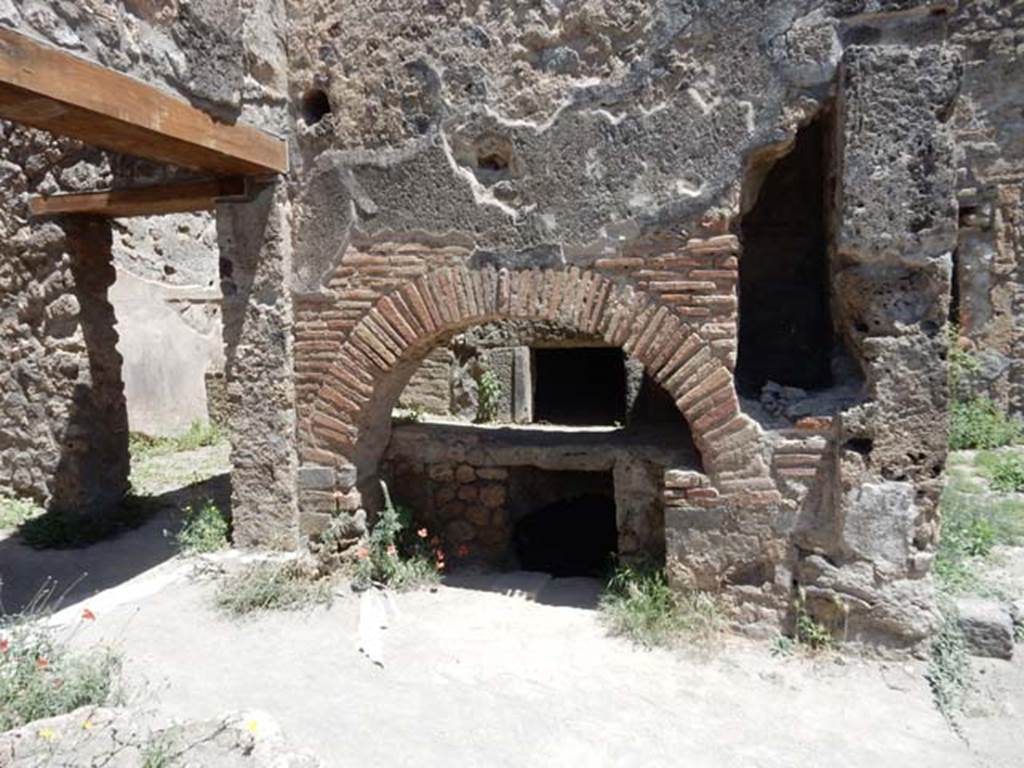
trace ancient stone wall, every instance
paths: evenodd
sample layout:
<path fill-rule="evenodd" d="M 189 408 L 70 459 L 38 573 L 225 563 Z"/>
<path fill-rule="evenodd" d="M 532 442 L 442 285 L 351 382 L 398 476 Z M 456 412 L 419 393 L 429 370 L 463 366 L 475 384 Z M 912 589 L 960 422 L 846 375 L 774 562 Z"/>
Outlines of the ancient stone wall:
<path fill-rule="evenodd" d="M 291 4 L 291 93 L 297 109 L 295 189 L 296 380 L 302 529 L 314 533 L 339 511 L 375 506 L 381 457 L 409 462 L 434 442 L 402 450 L 410 425 L 391 435 L 390 412 L 423 358 L 472 326 L 491 322 L 554 323 L 623 350 L 669 393 L 688 423 L 700 460 L 660 465 L 654 513 L 664 515 L 663 547 L 673 584 L 721 591 L 745 623 L 778 627 L 799 587 L 810 587 L 812 611 L 825 621 L 841 619 L 850 638 L 912 645 L 926 636 L 933 622 L 927 568 L 935 538 L 935 502 L 945 454 L 945 327 L 956 222 L 953 144 L 949 122 L 962 68 L 956 51 L 943 44 L 953 3 L 904 1 L 704 4 L 589 2 L 562 4 L 334 4 L 323 1 Z M 821 283 L 793 281 L 785 300 L 821 309 L 769 318 L 814 323 L 800 338 L 829 346 L 815 376 L 787 381 L 786 344 L 767 363 L 781 374 L 750 400 L 739 398 L 734 378 L 747 298 L 768 302 L 773 276 L 744 280 L 743 216 L 755 209 L 762 188 L 779 195 L 771 170 L 797 147 L 807 154 L 813 185 L 785 193 L 817 196 L 807 204 L 818 239 L 802 247 Z M 434 463 L 478 467 L 479 445 L 470 458 L 440 453 L 410 470 L 428 478 Z M 798 129 L 814 124 L 818 143 L 798 142 Z M 771 246 L 771 220 L 764 219 L 755 230 Z"/>
<path fill-rule="evenodd" d="M 121 498 L 127 483 L 127 426 L 116 322 L 108 297 L 114 278 L 112 251 L 122 251 L 120 232 L 115 241 L 108 226 L 80 224 L 70 221 L 31 221 L 26 207 L 29 196 L 159 181 L 178 172 L 83 147 L 77 143 L 3 123 L 0 183 L 0 331 L 5 341 L 0 363 L 0 387 L 4 398 L 0 424 L 0 488 L 55 507 L 100 508 Z M 63 49 L 162 86 L 227 119 L 238 113 L 244 74 L 238 4 L 220 0 L 187 3 L 95 0 L 79 3 L 43 3 L 14 0 L 0 4 L 0 23 Z"/>
<path fill-rule="evenodd" d="M 951 21 L 951 40 L 963 48 L 965 59 L 964 80 L 953 121 L 960 150 L 958 179 L 961 227 L 957 255 L 955 316 L 980 367 L 973 375 L 975 389 L 1011 412 L 1024 415 L 1024 225 L 1024 119 L 1024 57 L 1020 54 L 1024 33 L 1024 3 L 976 0 L 962 5 Z"/>

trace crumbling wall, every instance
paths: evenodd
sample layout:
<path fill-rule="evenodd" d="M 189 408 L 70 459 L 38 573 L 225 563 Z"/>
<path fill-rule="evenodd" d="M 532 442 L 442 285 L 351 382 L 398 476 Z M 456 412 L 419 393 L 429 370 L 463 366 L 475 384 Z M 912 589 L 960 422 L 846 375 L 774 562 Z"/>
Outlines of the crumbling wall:
<path fill-rule="evenodd" d="M 108 171 L 95 152 L 72 142 L 0 123 L 0 167 L 3 179 L 0 189 L 0 329 L 4 353 L 0 358 L 0 388 L 3 398 L 0 422 L 0 489 L 58 508 L 101 507 L 120 497 L 127 485 L 127 429 L 112 311 L 105 294 L 114 277 L 110 262 L 111 234 L 103 221 L 29 223 L 27 212 L 27 197 L 40 186 L 52 189 L 101 179 Z"/>
<path fill-rule="evenodd" d="M 110 226 L 65 220 L 33 221 L 27 216 L 29 195 L 86 190 L 163 179 L 176 171 L 85 148 L 81 144 L 3 123 L 0 164 L 0 328 L 5 342 L 0 361 L 0 388 L 5 402 L 0 417 L 0 489 L 27 496 L 55 508 L 100 509 L 118 500 L 127 488 L 127 427 L 116 321 L 108 296 L 114 277 Z M 45 3 L 14 0 L 0 4 L 0 23 L 73 53 L 162 86 L 228 118 L 237 113 L 243 78 L 239 7 L 225 0 L 202 0 L 190 3 L 95 0 L 78 3 Z"/>
<path fill-rule="evenodd" d="M 964 81 L 953 120 L 960 151 L 958 185 L 961 225 L 957 254 L 954 313 L 969 347 L 980 365 L 972 377 L 976 392 L 987 395 L 1006 410 L 1024 416 L 1024 182 L 1024 59 L 1019 51 L 1024 33 L 1024 3 L 975 0 L 962 5 L 951 21 L 951 40 L 963 48 L 965 59 Z"/>

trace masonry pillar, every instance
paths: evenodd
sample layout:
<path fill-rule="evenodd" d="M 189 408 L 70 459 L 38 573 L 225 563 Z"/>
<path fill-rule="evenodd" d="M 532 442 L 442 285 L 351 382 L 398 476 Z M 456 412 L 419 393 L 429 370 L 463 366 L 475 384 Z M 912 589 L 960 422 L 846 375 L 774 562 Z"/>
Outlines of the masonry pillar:
<path fill-rule="evenodd" d="M 224 298 L 224 322 L 228 416 L 232 461 L 232 509 L 235 544 L 242 547 L 258 546 L 290 550 L 298 545 L 298 510 L 296 496 L 296 472 L 292 302 L 287 286 L 291 249 L 287 197 L 283 183 L 265 188 L 251 203 L 222 205 L 218 212 Z"/>
<path fill-rule="evenodd" d="M 855 46 L 847 50 L 840 72 L 836 152 L 838 168 L 832 260 L 832 285 L 838 330 L 862 369 L 866 383 L 866 404 L 843 412 L 838 421 L 837 486 L 835 492 L 835 541 L 828 557 L 807 553 L 800 562 L 799 578 L 816 609 L 827 613 L 842 605 L 849 639 L 911 645 L 927 637 L 935 623 L 929 569 L 938 529 L 937 508 L 947 450 L 947 323 L 952 259 L 957 230 L 954 147 L 948 121 L 959 84 L 960 64 L 956 50 L 947 47 Z"/>
<path fill-rule="evenodd" d="M 228 428 L 231 442 L 233 535 L 235 546 L 292 549 L 299 545 L 298 506 L 296 494 L 295 403 L 293 344 L 293 308 L 289 277 L 292 269 L 291 209 L 284 178 L 268 181 L 249 203 L 221 204 L 217 212 L 222 277 Z M 290 128 L 287 104 L 286 16 L 283 0 L 242 0 L 243 42 L 246 53 L 247 81 L 240 120 L 284 136 Z"/>

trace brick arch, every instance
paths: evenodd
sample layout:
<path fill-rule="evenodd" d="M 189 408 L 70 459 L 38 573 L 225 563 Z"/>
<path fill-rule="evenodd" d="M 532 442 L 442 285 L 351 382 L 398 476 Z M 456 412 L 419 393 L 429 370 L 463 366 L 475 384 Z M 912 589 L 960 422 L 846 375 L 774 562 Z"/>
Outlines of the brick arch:
<path fill-rule="evenodd" d="M 339 347 L 336 362 L 327 369 L 301 432 L 303 446 L 321 462 L 331 458 L 337 467 L 355 465 L 360 477 L 373 472 L 390 436 L 390 412 L 406 383 L 429 350 L 470 326 L 496 320 L 513 319 L 557 322 L 621 348 L 644 366 L 646 372 L 667 390 L 691 427 L 694 440 L 710 478 L 761 475 L 760 462 L 750 462 L 750 420 L 740 410 L 731 372 L 715 355 L 698 330 L 665 303 L 596 272 L 575 267 L 557 270 L 445 267 L 421 276 L 382 298 L 362 317 Z"/>

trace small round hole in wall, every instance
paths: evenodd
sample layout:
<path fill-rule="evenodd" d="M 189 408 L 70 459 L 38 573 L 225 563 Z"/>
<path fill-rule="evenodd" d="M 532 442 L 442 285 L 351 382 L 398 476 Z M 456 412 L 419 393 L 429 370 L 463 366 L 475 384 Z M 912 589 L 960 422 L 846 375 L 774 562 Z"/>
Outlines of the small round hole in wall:
<path fill-rule="evenodd" d="M 310 126 L 314 125 L 320 122 L 326 115 L 331 113 L 331 106 L 326 92 L 320 89 L 311 89 L 303 95 L 301 105 L 301 111 L 304 122 Z"/>

